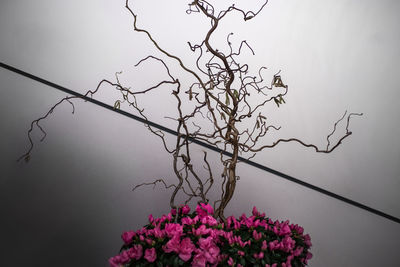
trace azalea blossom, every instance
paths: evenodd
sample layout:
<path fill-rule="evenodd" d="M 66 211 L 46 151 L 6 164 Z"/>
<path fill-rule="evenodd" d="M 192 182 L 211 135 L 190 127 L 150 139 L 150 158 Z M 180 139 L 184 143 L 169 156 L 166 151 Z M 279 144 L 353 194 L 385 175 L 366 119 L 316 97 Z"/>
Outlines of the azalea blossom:
<path fill-rule="evenodd" d="M 301 226 L 291 224 L 287 221 L 281 222 L 267 218 L 254 207 L 252 212 L 252 216 L 248 217 L 244 214 L 237 219 L 233 216 L 228 217 L 226 222 L 217 221 L 212 215 L 214 213 L 212 207 L 208 204 L 200 203 L 192 214 L 189 214 L 190 208 L 185 204 L 158 219 L 149 214 L 149 224 L 136 231 L 126 231 L 121 235 L 124 245 L 120 253 L 109 259 L 109 266 L 114 267 L 120 267 L 132 264 L 160 263 L 164 266 L 171 266 L 171 263 L 176 261 L 188 263 L 192 266 L 199 267 L 233 266 L 238 267 L 258 265 L 268 267 L 290 267 L 297 266 L 304 267 L 312 256 L 309 250 L 311 246 L 311 240 L 309 234 L 303 234 L 304 230 Z M 279 262 L 271 262 L 272 253 L 284 253 Z"/>

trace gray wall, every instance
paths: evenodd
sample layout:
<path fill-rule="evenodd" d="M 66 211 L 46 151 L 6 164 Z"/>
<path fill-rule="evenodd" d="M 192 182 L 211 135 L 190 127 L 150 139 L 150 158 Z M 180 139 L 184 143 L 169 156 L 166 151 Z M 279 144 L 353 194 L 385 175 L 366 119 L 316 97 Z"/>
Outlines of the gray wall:
<path fill-rule="evenodd" d="M 257 54 L 247 59 L 254 69 L 265 64 L 273 73 L 281 69 L 285 82 L 291 86 L 286 105 L 278 110 L 272 106 L 266 109 L 266 115 L 274 123 L 282 126 L 282 130 L 266 138 L 265 144 L 279 137 L 297 137 L 322 146 L 334 123 L 345 111 L 366 113 L 363 117 L 354 119 L 350 128 L 355 133 L 330 155 L 317 154 L 296 144 L 283 145 L 259 154 L 255 161 L 400 218 L 399 191 L 400 187 L 399 94 L 400 70 L 397 65 L 400 59 L 399 1 L 316 1 L 271 1 L 258 18 L 242 25 L 237 15 L 231 16 L 219 32 L 223 38 L 212 40 L 219 45 L 228 32 L 235 31 L 234 41 L 248 40 Z M 88 103 L 77 101 L 75 115 L 71 115 L 71 105 L 61 106 L 43 125 L 49 134 L 43 143 L 39 143 L 40 131 L 34 133 L 37 144 L 29 164 L 14 162 L 28 147 L 26 135 L 30 122 L 43 114 L 66 94 L 0 68 L 1 171 L 0 184 L 0 251 L 2 266 L 106 266 L 107 259 L 119 251 L 121 231 L 138 228 L 145 223 L 148 214 L 160 215 L 167 212 L 169 192 L 160 187 L 131 192 L 134 184 L 162 177 L 172 182 L 173 176 L 169 157 L 158 138 L 149 134 L 142 124 Z M 141 58 L 155 52 L 145 37 L 132 31 L 132 19 L 124 8 L 124 1 L 50 1 L 2 0 L 0 4 L 0 61 L 80 92 L 93 89 L 102 78 L 113 78 L 115 72 L 124 70 L 126 83 L 138 88 L 163 77 L 156 68 L 148 67 L 133 72 L 133 65 Z M 227 214 L 250 213 L 253 204 L 275 219 L 288 219 L 305 227 L 313 242 L 311 266 L 398 266 L 397 252 L 400 246 L 400 225 L 246 165 L 239 166 L 241 179 L 233 200 L 227 210 Z M 186 1 L 138 1 L 133 5 L 139 14 L 140 24 L 152 31 L 161 45 L 191 64 L 192 56 L 187 47 L 186 40 L 200 41 L 209 24 L 200 16 L 186 16 Z M 166 90 L 159 92 L 161 97 L 140 99 L 151 119 L 172 128 L 173 122 L 163 119 L 164 115 L 174 115 L 174 101 Z M 105 87 L 97 99 L 112 104 L 113 94 Z M 261 1 L 238 1 L 238 5 L 258 5 Z M 222 6 L 227 1 L 218 1 Z"/>

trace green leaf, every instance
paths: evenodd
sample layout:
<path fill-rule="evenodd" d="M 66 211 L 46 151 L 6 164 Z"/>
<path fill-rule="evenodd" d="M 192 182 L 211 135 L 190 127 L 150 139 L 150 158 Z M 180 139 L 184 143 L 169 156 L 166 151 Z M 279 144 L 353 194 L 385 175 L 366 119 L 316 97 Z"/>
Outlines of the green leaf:
<path fill-rule="evenodd" d="M 239 100 L 239 92 L 237 90 L 233 90 L 235 98 L 238 100 Z"/>
<path fill-rule="evenodd" d="M 173 266 L 179 266 L 179 257 L 176 256 L 173 261 Z"/>
<path fill-rule="evenodd" d="M 210 82 L 210 90 L 213 90 L 214 88 L 214 83 L 212 82 Z"/>
<path fill-rule="evenodd" d="M 280 102 L 279 101 L 276 97 L 274 97 L 274 101 L 277 105 L 279 107 Z"/>
<path fill-rule="evenodd" d="M 264 118 L 265 121 L 267 118 L 264 116 L 260 114 L 259 115 L 261 122 Z"/>
<path fill-rule="evenodd" d="M 224 113 L 223 112 L 219 113 L 221 114 L 221 120 L 225 120 L 226 122 L 226 117 Z"/>
<path fill-rule="evenodd" d="M 226 92 L 226 98 L 225 103 L 228 107 L 230 105 L 230 101 L 228 92 Z"/>
<path fill-rule="evenodd" d="M 118 109 L 119 111 L 120 107 L 120 102 L 121 104 L 120 100 L 117 100 L 114 104 L 114 109 Z"/>

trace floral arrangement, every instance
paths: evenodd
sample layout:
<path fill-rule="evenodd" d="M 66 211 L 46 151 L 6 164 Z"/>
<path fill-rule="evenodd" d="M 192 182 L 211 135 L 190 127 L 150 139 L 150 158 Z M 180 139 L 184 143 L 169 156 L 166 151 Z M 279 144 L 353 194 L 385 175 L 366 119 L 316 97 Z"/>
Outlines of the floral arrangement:
<path fill-rule="evenodd" d="M 262 214 L 254 206 L 252 216 L 248 217 L 244 214 L 238 219 L 232 216 L 228 217 L 225 223 L 217 221 L 213 216 L 215 210 L 208 204 L 200 203 L 194 212 L 190 214 L 190 207 L 186 205 L 172 210 L 168 214 L 156 219 L 149 214 L 149 223 L 140 230 L 123 232 L 122 237 L 124 243 L 119 254 L 109 259 L 110 267 L 133 266 L 193 266 L 197 267 L 212 266 L 237 266 L 294 267 L 306 266 L 308 260 L 313 256 L 309 251 L 312 244 L 309 235 L 303 233 L 303 228 L 297 225 L 291 224 L 287 221 L 282 222 L 274 221 Z"/>

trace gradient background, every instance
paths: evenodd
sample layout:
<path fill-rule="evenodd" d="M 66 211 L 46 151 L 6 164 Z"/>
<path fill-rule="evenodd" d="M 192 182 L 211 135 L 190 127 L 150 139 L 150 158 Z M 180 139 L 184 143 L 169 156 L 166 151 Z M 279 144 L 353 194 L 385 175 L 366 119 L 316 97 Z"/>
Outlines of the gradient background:
<path fill-rule="evenodd" d="M 286 144 L 258 154 L 255 161 L 400 218 L 400 125 L 399 121 L 400 43 L 400 2 L 393 0 L 371 1 L 342 0 L 332 1 L 302 0 L 271 0 L 264 11 L 255 19 L 243 24 L 238 15 L 229 16 L 213 41 L 216 46 L 223 46 L 227 32 L 236 32 L 232 41 L 248 40 L 257 55 L 247 60 L 255 71 L 264 64 L 273 73 L 281 69 L 284 82 L 290 85 L 287 104 L 279 108 L 267 107 L 266 114 L 270 121 L 282 125 L 282 130 L 267 138 L 265 142 L 281 137 L 297 137 L 324 147 L 334 122 L 347 110 L 351 112 L 365 112 L 363 117 L 352 120 L 351 129 L 354 134 L 330 155 L 317 154 L 296 144 Z M 29 164 L 14 162 L 28 147 L 26 133 L 31 121 L 41 116 L 66 94 L 0 68 L 1 175 L 0 180 L 0 266 L 107 266 L 107 259 L 117 253 L 121 244 L 120 233 L 143 226 L 149 213 L 159 216 L 169 210 L 169 192 L 158 187 L 153 191 L 150 186 L 132 194 L 131 190 L 136 183 L 158 178 L 173 182 L 171 160 L 157 137 L 150 135 L 142 124 L 91 104 L 75 101 L 76 113 L 71 116 L 71 105 L 62 105 L 43 124 L 48 134 L 44 142 L 39 144 L 40 132 L 34 134 L 37 144 Z M 135 62 L 155 51 L 143 34 L 135 33 L 132 28 L 132 19 L 124 7 L 124 1 L 89 0 L 53 1 L 1 0 L 0 5 L 0 61 L 82 93 L 94 88 L 102 78 L 113 79 L 115 71 L 125 71 L 125 83 L 139 89 L 163 78 L 156 66 L 149 65 L 137 70 L 132 69 Z M 225 214 L 249 213 L 254 204 L 274 219 L 289 220 L 303 226 L 312 237 L 314 258 L 310 262 L 311 267 L 364 266 L 398 266 L 398 251 L 400 247 L 400 225 L 246 165 L 239 165 L 240 182 Z M 136 1 L 131 5 L 139 15 L 139 25 L 150 30 L 164 48 L 181 57 L 190 67 L 194 59 L 185 42 L 201 40 L 209 24 L 202 16 L 185 14 L 188 1 L 159 1 Z M 174 101 L 168 89 L 139 100 L 151 119 L 168 127 L 174 127 L 173 122 L 162 118 L 166 115 L 174 116 Z M 96 98 L 113 105 L 114 94 L 105 88 Z M 261 1 L 236 1 L 244 9 L 259 5 Z M 168 60 L 175 74 L 179 73 L 173 62 Z M 229 1 L 218 1 L 218 6 L 226 6 Z M 215 165 L 215 173 L 218 177 L 219 166 Z M 196 154 L 204 148 L 195 147 Z M 217 157 L 209 151 L 212 160 Z"/>

